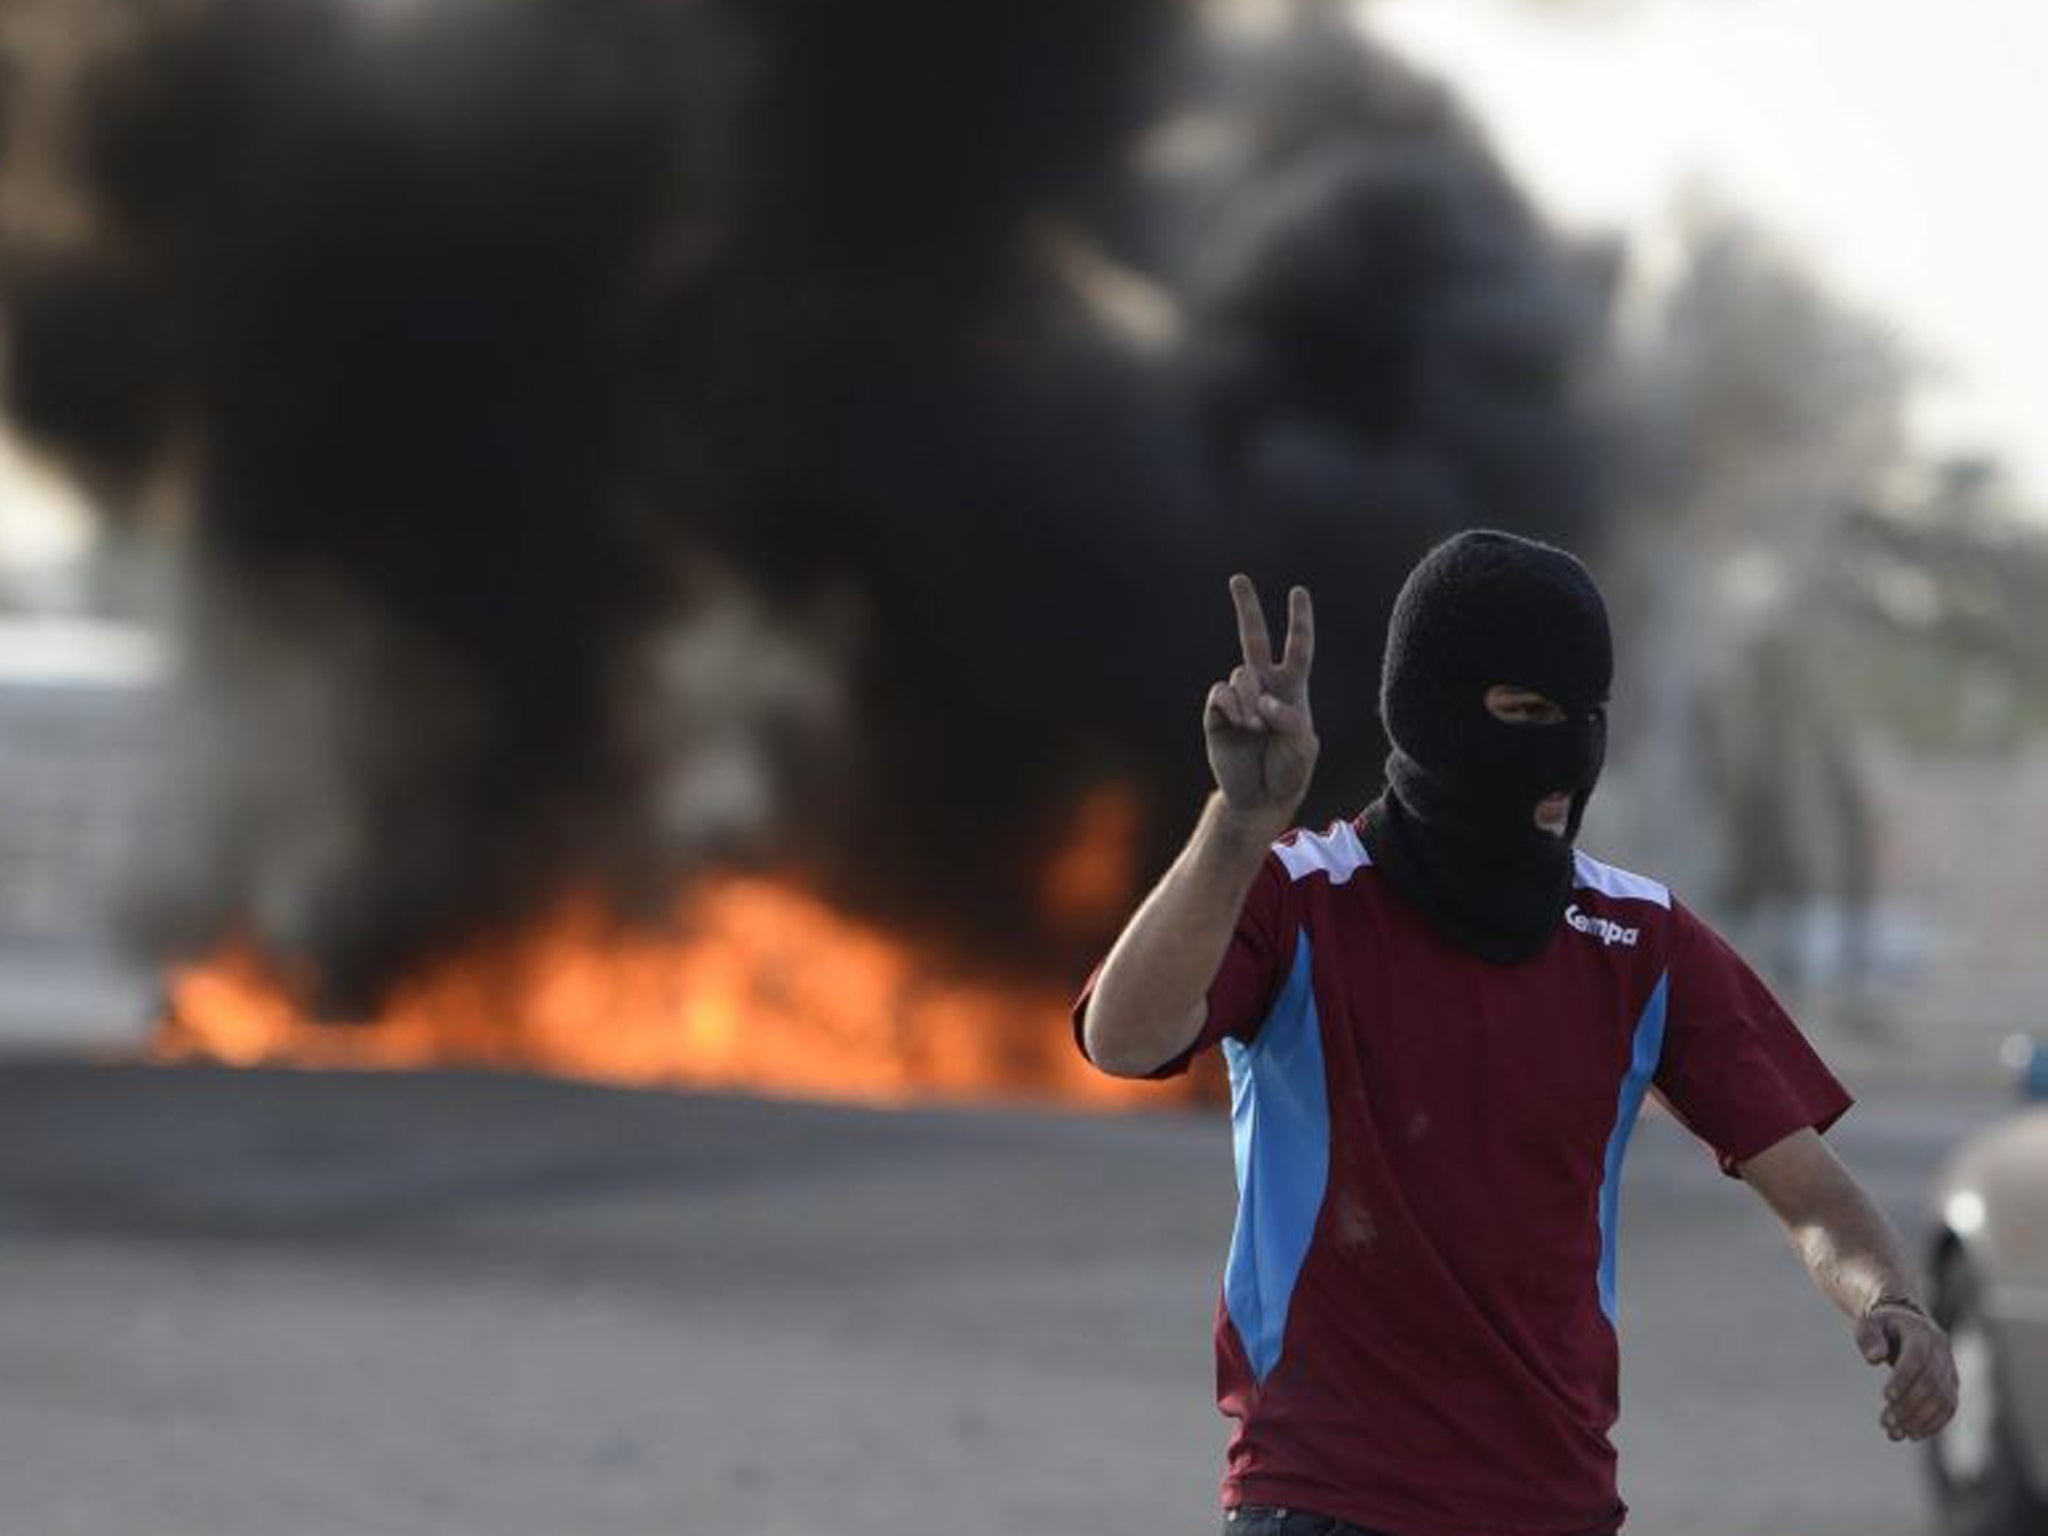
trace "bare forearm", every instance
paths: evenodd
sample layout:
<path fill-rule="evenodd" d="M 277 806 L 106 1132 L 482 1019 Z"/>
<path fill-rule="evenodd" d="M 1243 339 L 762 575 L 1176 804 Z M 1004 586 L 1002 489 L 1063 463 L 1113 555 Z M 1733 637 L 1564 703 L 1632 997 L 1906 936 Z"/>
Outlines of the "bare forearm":
<path fill-rule="evenodd" d="M 1922 1440 L 1938 1432 L 1955 1411 L 1957 1378 L 1946 1335 L 1919 1305 L 1918 1288 L 1893 1228 L 1814 1129 L 1801 1129 L 1741 1164 L 1738 1172 L 1774 1210 L 1818 1289 L 1852 1321 L 1856 1346 L 1867 1364 L 1889 1368 L 1882 1422 L 1889 1438 Z M 1912 1300 L 1915 1308 L 1875 1307 L 1880 1298 Z"/>
<path fill-rule="evenodd" d="M 1862 1318 L 1880 1296 L 1919 1298 L 1919 1285 L 1892 1225 L 1853 1183 L 1810 1220 L 1788 1227 L 1788 1235 L 1819 1291 L 1850 1318 Z"/>
<path fill-rule="evenodd" d="M 1140 1076 L 1179 1053 L 1198 1035 L 1206 1019 L 1206 994 L 1227 950 L 1242 906 L 1273 838 L 1284 828 L 1286 820 L 1231 811 L 1220 795 L 1211 795 L 1188 845 L 1129 921 L 1102 967 L 1084 1017 L 1084 1038 L 1089 1057 L 1107 1072 Z"/>
<path fill-rule="evenodd" d="M 1742 1165 L 1741 1174 L 1774 1209 L 1818 1289 L 1846 1315 L 1861 1319 L 1880 1296 L 1905 1296 L 1918 1300 L 1919 1286 L 1893 1227 L 1817 1134 L 1805 1129 Z"/>

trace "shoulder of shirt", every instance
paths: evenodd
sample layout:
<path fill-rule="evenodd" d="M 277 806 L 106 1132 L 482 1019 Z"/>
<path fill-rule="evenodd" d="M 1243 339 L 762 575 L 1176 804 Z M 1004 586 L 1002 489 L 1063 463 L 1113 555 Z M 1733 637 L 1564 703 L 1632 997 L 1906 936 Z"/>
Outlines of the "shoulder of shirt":
<path fill-rule="evenodd" d="M 1292 830 L 1272 845 L 1272 852 L 1292 881 L 1300 881 L 1318 872 L 1327 876 L 1332 884 L 1345 884 L 1359 870 L 1373 863 L 1354 822 L 1339 820 L 1319 833 L 1301 829 Z M 1643 901 L 1669 911 L 1673 903 L 1668 887 L 1654 879 L 1601 861 L 1580 850 L 1574 850 L 1574 885 L 1615 899 Z"/>
<path fill-rule="evenodd" d="M 1608 864 L 1580 850 L 1574 849 L 1574 888 L 1589 890 L 1614 899 L 1646 902 L 1668 911 L 1674 906 L 1668 886 L 1649 877 Z"/>
<path fill-rule="evenodd" d="M 1321 834 L 1297 828 L 1273 843 L 1271 850 L 1292 881 L 1299 882 L 1315 873 L 1326 874 L 1331 884 L 1345 884 L 1361 868 L 1370 867 L 1372 860 L 1353 821 L 1333 821 Z"/>

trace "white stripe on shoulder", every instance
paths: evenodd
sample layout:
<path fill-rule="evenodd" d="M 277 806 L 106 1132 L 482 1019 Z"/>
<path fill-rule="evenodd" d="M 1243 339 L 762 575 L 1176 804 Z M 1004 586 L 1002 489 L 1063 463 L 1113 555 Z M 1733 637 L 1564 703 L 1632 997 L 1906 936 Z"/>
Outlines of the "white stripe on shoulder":
<path fill-rule="evenodd" d="M 1327 873 L 1332 884 L 1345 884 L 1359 868 L 1369 866 L 1372 861 L 1353 823 L 1339 820 L 1321 834 L 1302 831 L 1291 838 L 1274 844 L 1272 849 L 1296 883 L 1318 870 Z"/>
<path fill-rule="evenodd" d="M 1647 901 L 1668 910 L 1671 903 L 1670 892 L 1664 884 L 1649 878 L 1605 863 L 1579 850 L 1574 850 L 1575 886 L 1589 888 L 1612 897 Z"/>

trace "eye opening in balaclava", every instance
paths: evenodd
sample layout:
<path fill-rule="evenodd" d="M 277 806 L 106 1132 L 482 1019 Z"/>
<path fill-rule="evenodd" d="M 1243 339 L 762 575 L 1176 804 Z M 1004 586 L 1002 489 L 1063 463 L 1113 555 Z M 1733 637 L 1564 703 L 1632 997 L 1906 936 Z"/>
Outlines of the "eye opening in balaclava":
<path fill-rule="evenodd" d="M 1531 815 L 1540 803 L 1560 794 L 1569 800 L 1567 824 L 1562 836 L 1568 842 L 1575 839 L 1604 750 L 1607 704 L 1605 696 L 1585 708 L 1569 709 L 1522 683 L 1494 683 L 1485 690 L 1481 702 L 1493 719 L 1516 730 L 1552 732 L 1549 736 L 1526 738 L 1529 781 L 1548 783 L 1531 801 Z M 1497 687 L 1537 700 L 1557 712 L 1554 718 L 1515 718 L 1496 713 L 1490 699 Z M 1594 760 L 1590 773 L 1582 757 L 1589 753 Z"/>
<path fill-rule="evenodd" d="M 1436 546 L 1409 575 L 1393 608 L 1382 679 L 1381 711 L 1393 748 L 1387 767 L 1388 789 L 1366 815 L 1367 845 L 1391 882 L 1453 941 L 1491 960 L 1509 962 L 1531 956 L 1547 944 L 1570 897 L 1573 841 L 1604 760 L 1613 647 L 1604 602 L 1586 567 L 1566 551 L 1506 533 L 1472 529 Z M 1487 688 L 1505 682 L 1541 694 L 1566 712 L 1558 723 L 1499 720 L 1484 703 Z M 1535 824 L 1535 805 L 1558 791 L 1573 797 L 1567 830 L 1561 838 Z"/>

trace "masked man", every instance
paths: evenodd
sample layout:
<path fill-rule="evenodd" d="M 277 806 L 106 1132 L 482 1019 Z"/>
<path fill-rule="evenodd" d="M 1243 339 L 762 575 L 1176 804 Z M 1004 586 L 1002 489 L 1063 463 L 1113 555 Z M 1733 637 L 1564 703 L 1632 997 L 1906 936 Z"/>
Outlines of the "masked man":
<path fill-rule="evenodd" d="M 1405 583 L 1391 620 L 1380 703 L 1392 746 L 1386 792 L 1353 822 L 1287 833 L 1318 755 L 1307 689 L 1314 635 L 1309 593 L 1296 587 L 1278 661 L 1251 582 L 1232 579 L 1244 660 L 1205 701 L 1207 753 L 1217 785 L 1189 845 L 1133 917 L 1075 1006 L 1076 1030 L 1090 1060 L 1118 1076 L 1167 1077 L 1219 1044 L 1231 1074 L 1239 1206 L 1215 1328 L 1220 1408 L 1236 1421 L 1223 1488 L 1226 1529 L 1241 1536 L 1609 1536 L 1624 1520 L 1609 1432 L 1617 1417 L 1616 1216 L 1623 1155 L 1643 1097 L 1652 1091 L 1774 1208 L 1820 1290 L 1848 1316 L 1865 1359 L 1889 1367 L 1882 1421 L 1894 1441 L 1933 1435 L 1953 1412 L 1956 1380 L 1945 1337 L 1927 1317 L 1893 1231 L 1819 1137 L 1852 1102 L 1752 970 L 1657 881 L 1598 862 L 1573 846 L 1604 755 L 1612 648 L 1604 602 L 1585 568 L 1566 552 L 1499 532 L 1462 533 L 1428 554 Z"/>

